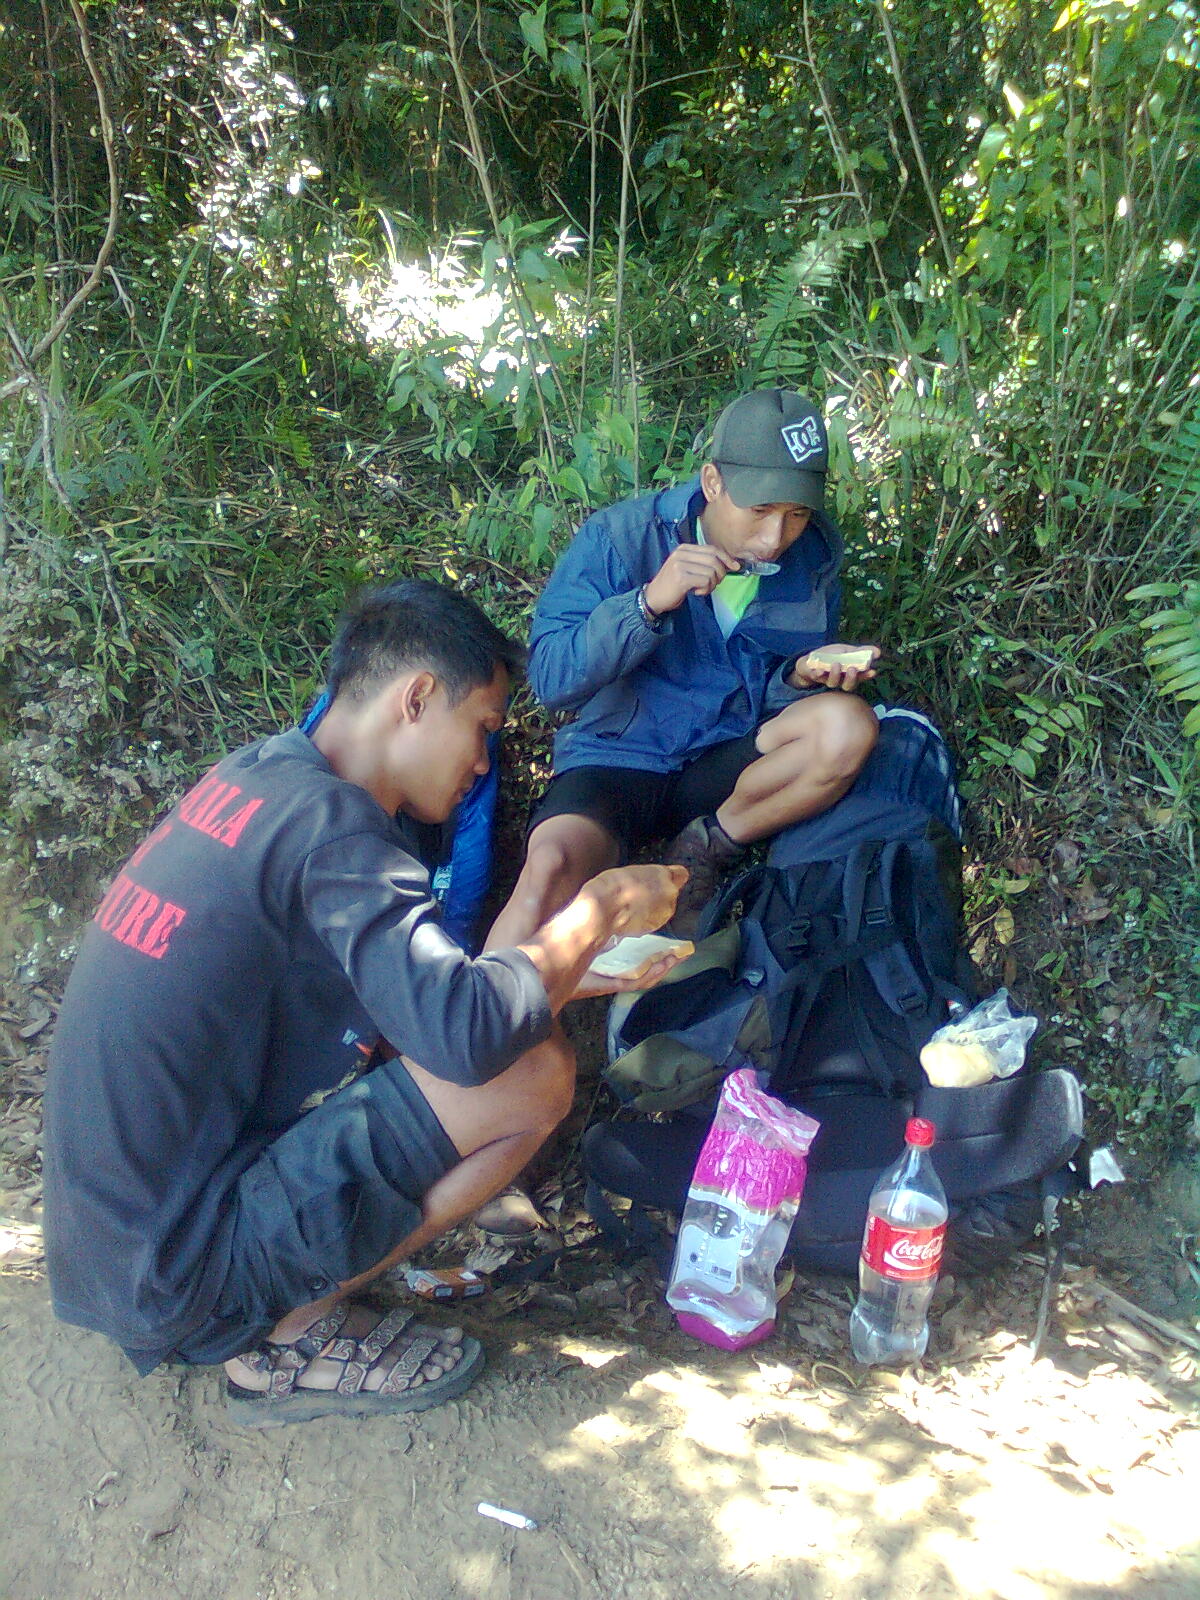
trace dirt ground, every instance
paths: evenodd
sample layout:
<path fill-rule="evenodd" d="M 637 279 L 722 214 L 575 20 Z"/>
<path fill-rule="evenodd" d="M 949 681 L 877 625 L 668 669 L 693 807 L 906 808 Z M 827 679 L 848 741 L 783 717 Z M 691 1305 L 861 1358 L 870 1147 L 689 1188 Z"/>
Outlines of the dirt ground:
<path fill-rule="evenodd" d="M 463 1399 L 412 1419 L 328 1419 L 260 1433 L 225 1419 L 219 1370 L 161 1369 L 143 1381 L 106 1339 L 58 1324 L 50 1312 L 40 1250 L 39 1103 L 56 994 L 27 978 L 0 1023 L 7 1062 L 0 1085 L 0 1317 L 7 1359 L 0 1366 L 0 1597 L 4 1600 L 376 1600 L 720 1600 L 1036 1600 L 1194 1600 L 1200 1592 L 1200 1341 L 1196 1334 L 1200 1176 L 1192 1158 L 1174 1181 L 1103 1190 L 1067 1220 L 1074 1239 L 1041 1358 L 1031 1355 L 1041 1281 L 1037 1258 L 1020 1259 L 988 1283 L 940 1282 L 928 1358 L 909 1372 L 862 1372 L 848 1357 L 849 1287 L 837 1280 L 797 1277 L 783 1301 L 777 1335 L 754 1352 L 720 1355 L 677 1333 L 649 1268 L 621 1269 L 597 1248 L 564 1258 L 555 1277 L 471 1301 L 461 1318 L 489 1352 L 486 1374 Z M 585 1234 L 574 1188 L 549 1161 L 543 1201 L 567 1241 Z M 515 1530 L 477 1515 L 480 1500 L 515 1509 L 537 1520 L 537 1531 Z M 441 1258 L 461 1262 L 476 1240 L 464 1229 Z M 582 1018 L 578 1047 L 596 1055 L 595 1018 Z"/>
<path fill-rule="evenodd" d="M 1040 1279 L 1035 1260 L 1020 1261 L 988 1286 L 942 1282 L 930 1355 L 920 1370 L 864 1373 L 850 1364 L 846 1342 L 847 1289 L 835 1280 L 796 1279 L 773 1342 L 738 1356 L 709 1351 L 672 1330 L 650 1279 L 584 1252 L 569 1280 L 497 1292 L 463 1318 L 489 1349 L 488 1372 L 465 1398 L 413 1419 L 327 1420 L 261 1432 L 225 1420 L 218 1370 L 163 1369 L 142 1381 L 105 1339 L 54 1323 L 40 1266 L 38 1227 L 30 1214 L 8 1219 L 0 1303 L 7 1355 L 0 1377 L 6 1423 L 0 1482 L 0 1590 L 7 1600 L 158 1600 L 307 1600 L 319 1596 L 400 1600 L 679 1600 L 901 1600 L 906 1597 L 1192 1600 L 1200 1590 L 1200 1424 L 1194 1355 L 1146 1322 L 1116 1314 L 1091 1265 L 1067 1267 L 1044 1356 L 1030 1358 Z M 1173 1239 L 1149 1237 L 1137 1213 L 1122 1224 L 1141 1240 L 1146 1292 L 1168 1296 Z M 479 1500 L 517 1509 L 538 1521 L 538 1531 L 517 1531 L 477 1515 Z"/>

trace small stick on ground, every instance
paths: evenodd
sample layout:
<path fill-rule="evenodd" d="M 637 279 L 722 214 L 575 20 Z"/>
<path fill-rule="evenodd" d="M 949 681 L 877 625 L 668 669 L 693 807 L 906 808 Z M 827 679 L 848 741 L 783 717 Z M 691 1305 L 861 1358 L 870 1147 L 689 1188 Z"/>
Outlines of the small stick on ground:
<path fill-rule="evenodd" d="M 1164 1338 L 1181 1344 L 1200 1354 L 1200 1335 L 1182 1326 L 1143 1309 L 1098 1278 L 1093 1277 L 1088 1280 L 1087 1287 L 1122 1313 L 1158 1333 Z M 1029 1264 L 1041 1268 L 1045 1265 L 1037 1256 L 1022 1252 L 1021 1259 Z M 1062 1271 L 1072 1274 L 1078 1274 L 1089 1269 L 1073 1264 L 1066 1264 Z"/>

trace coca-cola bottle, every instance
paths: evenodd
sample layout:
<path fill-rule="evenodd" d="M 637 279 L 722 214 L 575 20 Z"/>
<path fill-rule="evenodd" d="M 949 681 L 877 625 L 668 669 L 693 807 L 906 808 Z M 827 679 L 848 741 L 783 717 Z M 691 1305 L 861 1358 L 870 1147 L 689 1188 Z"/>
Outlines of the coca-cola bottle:
<path fill-rule="evenodd" d="M 900 1159 L 881 1175 L 871 1194 L 860 1260 L 860 1293 L 849 1323 L 854 1358 L 867 1365 L 918 1359 L 925 1351 L 929 1334 L 927 1311 L 937 1279 L 948 1212 L 946 1196 L 929 1154 L 937 1132 L 929 1120 L 910 1117 L 905 1130 L 906 1148 Z"/>

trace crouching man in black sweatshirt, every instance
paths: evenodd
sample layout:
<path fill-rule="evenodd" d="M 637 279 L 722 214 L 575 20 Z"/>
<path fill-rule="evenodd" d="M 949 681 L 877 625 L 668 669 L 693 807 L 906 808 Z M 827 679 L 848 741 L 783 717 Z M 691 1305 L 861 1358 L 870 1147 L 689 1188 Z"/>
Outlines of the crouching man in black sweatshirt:
<path fill-rule="evenodd" d="M 115 1338 L 143 1374 L 166 1360 L 226 1364 L 229 1409 L 243 1421 L 263 1425 L 326 1414 L 422 1409 L 465 1391 L 483 1364 L 480 1346 L 457 1329 L 416 1323 L 405 1310 L 383 1314 L 350 1298 L 360 1287 L 476 1209 L 518 1173 L 571 1106 L 575 1060 L 554 1018 L 612 935 L 649 932 L 670 918 L 685 871 L 656 866 L 604 871 L 526 942 L 472 959 L 443 932 L 428 881 L 396 818 L 443 822 L 488 764 L 487 736 L 504 723 L 510 680 L 523 655 L 470 601 L 435 584 L 406 580 L 366 596 L 343 621 L 331 655 L 331 706 L 311 738 L 296 729 L 249 745 L 222 760 L 149 835 L 108 890 L 85 935 L 57 1024 L 46 1101 L 45 1197 L 47 1262 L 57 1315 Z"/>

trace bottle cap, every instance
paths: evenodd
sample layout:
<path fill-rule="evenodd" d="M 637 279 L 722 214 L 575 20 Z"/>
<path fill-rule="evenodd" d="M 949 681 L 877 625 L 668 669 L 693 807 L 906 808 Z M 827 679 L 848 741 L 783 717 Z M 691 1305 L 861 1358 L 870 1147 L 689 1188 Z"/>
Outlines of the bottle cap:
<path fill-rule="evenodd" d="M 907 1120 L 905 1135 L 906 1143 L 921 1148 L 929 1148 L 934 1144 L 936 1135 L 936 1127 L 932 1122 L 923 1118 L 913 1117 Z"/>

